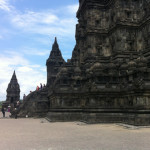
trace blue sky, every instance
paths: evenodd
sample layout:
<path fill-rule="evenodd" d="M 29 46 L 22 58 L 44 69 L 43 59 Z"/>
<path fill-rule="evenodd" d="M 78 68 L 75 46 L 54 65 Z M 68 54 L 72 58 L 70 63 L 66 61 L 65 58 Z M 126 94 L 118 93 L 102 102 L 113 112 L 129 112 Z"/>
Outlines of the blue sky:
<path fill-rule="evenodd" d="M 59 46 L 62 52 L 62 54 L 65 60 L 70 59 L 72 54 L 72 51 L 75 45 L 75 26 L 77 22 L 76 16 L 76 12 L 78 8 L 78 0 L 41 0 L 0 0 L 0 63 L 0 85 L 1 89 L 0 94 L 0 100 L 6 100 L 6 89 L 13 73 L 13 70 L 16 70 L 18 81 L 20 85 L 21 91 L 21 98 L 24 93 L 27 95 L 31 89 L 33 92 L 38 84 L 42 83 L 46 83 L 46 65 L 45 67 L 46 60 L 49 56 L 52 45 L 54 41 L 54 37 L 56 36 L 58 40 Z"/>

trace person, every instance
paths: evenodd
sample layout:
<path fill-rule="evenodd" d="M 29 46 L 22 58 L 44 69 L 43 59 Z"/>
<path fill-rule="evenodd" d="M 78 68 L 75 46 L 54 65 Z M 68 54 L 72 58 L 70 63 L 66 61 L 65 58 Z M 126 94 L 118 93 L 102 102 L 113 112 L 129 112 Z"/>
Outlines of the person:
<path fill-rule="evenodd" d="M 43 86 L 44 87 L 46 87 L 45 83 Z"/>
<path fill-rule="evenodd" d="M 40 89 L 44 88 L 43 87 L 41 82 L 40 85 Z"/>
<path fill-rule="evenodd" d="M 39 86 L 37 86 L 36 90 L 39 91 Z"/>
<path fill-rule="evenodd" d="M 23 98 L 24 101 L 26 97 L 26 96 L 24 93 Z"/>
<path fill-rule="evenodd" d="M 15 118 L 16 120 L 18 116 L 17 115 L 17 108 L 15 108 Z"/>
<path fill-rule="evenodd" d="M 3 117 L 5 117 L 5 109 L 6 108 L 2 107 L 2 110 L 1 110 L 3 114 Z"/>
<path fill-rule="evenodd" d="M 9 104 L 8 108 L 8 112 L 10 112 L 10 108 L 11 106 Z"/>
<path fill-rule="evenodd" d="M 17 101 L 17 103 L 16 107 L 19 108 L 20 102 L 21 101 Z"/>

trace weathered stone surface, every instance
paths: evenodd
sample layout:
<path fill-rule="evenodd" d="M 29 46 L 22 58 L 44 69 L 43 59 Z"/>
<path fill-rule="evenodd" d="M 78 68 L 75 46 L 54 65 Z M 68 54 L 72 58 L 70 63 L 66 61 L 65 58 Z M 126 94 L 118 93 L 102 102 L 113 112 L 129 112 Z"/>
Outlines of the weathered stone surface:
<path fill-rule="evenodd" d="M 104 0 L 100 1 L 94 0 L 79 0 L 79 9 L 77 13 L 78 23 L 76 26 L 76 44 L 72 54 L 72 58 L 66 62 L 63 59 L 56 39 L 55 39 L 50 56 L 47 61 L 47 81 L 48 97 L 50 105 L 49 106 L 49 113 L 47 114 L 47 118 L 52 121 L 68 121 L 81 120 L 89 122 L 121 122 L 138 125 L 149 125 L 150 123 L 149 111 L 150 107 L 150 51 L 149 53 L 150 47 L 150 2 L 145 0 L 132 0 L 128 1 L 120 0 Z"/>
<path fill-rule="evenodd" d="M 53 83 L 53 87 L 49 89 L 50 111 L 47 116 L 50 120 L 55 121 L 80 120 L 84 120 L 88 122 L 123 122 L 131 124 L 140 125 L 149 124 L 150 122 L 149 114 L 150 102 L 150 70 L 148 66 L 149 54 L 149 48 L 150 44 L 148 40 L 150 29 L 149 19 L 150 15 L 149 11 L 150 5 L 148 1 L 137 1 L 109 0 L 105 1 L 89 0 L 80 0 L 80 5 L 77 14 L 79 21 L 76 30 L 76 45 L 73 51 L 72 57 L 69 63 L 63 64 L 63 68 L 56 76 L 56 78 Z"/>
<path fill-rule="evenodd" d="M 49 102 L 47 96 L 47 89 L 46 87 L 44 88 L 43 89 L 39 91 L 35 91 L 29 94 L 24 100 L 22 105 L 20 106 L 19 111 L 19 117 L 24 117 L 28 116 L 29 117 L 42 117 L 46 116 L 47 112 L 48 114 L 49 106 Z"/>

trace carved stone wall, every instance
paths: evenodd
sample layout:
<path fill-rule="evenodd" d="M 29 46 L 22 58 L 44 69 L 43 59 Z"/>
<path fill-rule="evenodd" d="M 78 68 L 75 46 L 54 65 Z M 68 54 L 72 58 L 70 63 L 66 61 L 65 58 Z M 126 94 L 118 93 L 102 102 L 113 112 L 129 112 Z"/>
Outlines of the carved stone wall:
<path fill-rule="evenodd" d="M 77 120 L 77 118 L 81 120 L 87 120 L 93 122 L 124 122 L 138 125 L 141 124 L 149 124 L 150 120 L 146 121 L 147 117 L 142 119 L 140 112 L 142 109 L 146 113 L 150 107 L 150 70 L 148 67 L 149 51 L 148 53 L 149 41 L 149 29 L 150 25 L 148 19 L 150 6 L 149 1 L 121 0 L 109 0 L 105 1 L 87 0 L 81 0 L 77 16 L 79 22 L 76 27 L 76 45 L 70 62 L 63 65 L 63 67 L 57 75 L 53 87 L 53 92 L 49 88 L 50 111 L 47 116 L 52 120 Z M 136 120 L 134 116 L 135 114 L 140 117 Z M 114 114 L 114 120 L 110 119 Z M 93 113 L 93 118 L 89 115 Z M 131 121 L 134 117 L 135 122 Z M 71 114 L 73 118 L 70 118 Z"/>
<path fill-rule="evenodd" d="M 96 0 L 79 0 L 79 9 L 77 13 L 78 23 L 76 26 L 76 44 L 72 54 L 72 58 L 66 62 L 63 59 L 56 39 L 55 39 L 50 56 L 47 61 L 47 75 L 48 98 L 50 103 L 49 108 L 49 112 L 47 115 L 48 119 L 52 121 L 68 121 L 83 120 L 89 122 L 119 122 L 137 125 L 150 125 L 150 62 L 149 64 L 150 56 L 150 42 L 149 38 L 150 34 L 150 0 L 104 0 L 100 1 Z"/>

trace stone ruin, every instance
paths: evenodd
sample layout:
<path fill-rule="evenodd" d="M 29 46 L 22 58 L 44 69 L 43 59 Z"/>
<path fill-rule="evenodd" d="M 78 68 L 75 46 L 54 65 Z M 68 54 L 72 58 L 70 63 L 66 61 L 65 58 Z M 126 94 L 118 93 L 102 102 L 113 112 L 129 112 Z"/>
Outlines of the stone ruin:
<path fill-rule="evenodd" d="M 150 0 L 79 0 L 79 8 L 77 13 L 78 23 L 76 26 L 76 44 L 72 54 L 72 58 L 66 62 L 63 58 L 56 39 L 54 43 L 49 57 L 46 63 L 47 67 L 47 84 L 46 88 L 40 91 L 36 91 L 27 96 L 20 109 L 19 116 L 25 116 L 28 112 L 30 116 L 44 116 L 51 121 L 82 121 L 90 123 L 125 123 L 135 125 L 150 125 Z"/>

